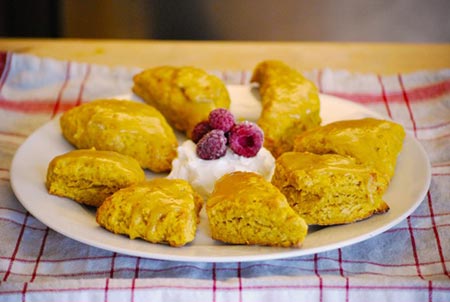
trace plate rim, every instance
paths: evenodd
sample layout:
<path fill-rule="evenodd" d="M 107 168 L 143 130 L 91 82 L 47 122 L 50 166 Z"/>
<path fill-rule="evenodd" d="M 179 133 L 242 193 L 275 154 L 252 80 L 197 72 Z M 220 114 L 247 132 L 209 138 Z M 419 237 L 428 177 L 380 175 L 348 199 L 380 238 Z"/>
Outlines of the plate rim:
<path fill-rule="evenodd" d="M 415 146 L 417 151 L 423 156 L 426 174 L 422 188 L 415 202 L 404 212 L 400 216 L 386 224 L 371 231 L 348 239 L 323 246 L 313 247 L 307 249 L 299 248 L 286 248 L 262 247 L 265 249 L 271 249 L 275 253 L 255 254 L 248 255 L 214 256 L 204 257 L 193 255 L 184 255 L 148 252 L 143 252 L 130 250 L 121 246 L 110 246 L 101 242 L 94 243 L 90 240 L 79 236 L 75 236 L 70 232 L 65 229 L 42 217 L 41 213 L 36 211 L 23 196 L 21 188 L 19 188 L 18 169 L 20 157 L 28 143 L 44 129 L 53 123 L 57 123 L 59 116 L 58 116 L 42 125 L 30 134 L 15 152 L 11 165 L 10 172 L 10 181 L 12 189 L 16 197 L 23 207 L 33 215 L 36 219 L 56 232 L 74 240 L 104 250 L 116 252 L 128 255 L 162 260 L 196 262 L 242 262 L 270 260 L 303 256 L 328 251 L 358 243 L 374 237 L 397 225 L 417 209 L 424 199 L 431 183 L 431 165 L 427 154 L 421 143 L 407 132 L 404 143 L 407 141 Z M 369 108 L 357 103 L 335 96 L 324 94 L 320 94 L 320 98 L 339 102 L 343 102 L 353 107 L 357 108 L 374 117 L 389 120 L 387 118 Z M 226 85 L 230 88 L 247 85 Z M 108 235 L 119 236 L 106 231 Z M 61 197 L 49 196 L 52 198 L 63 198 Z M 188 246 L 182 248 L 190 248 Z M 126 240 L 131 240 L 125 237 Z"/>

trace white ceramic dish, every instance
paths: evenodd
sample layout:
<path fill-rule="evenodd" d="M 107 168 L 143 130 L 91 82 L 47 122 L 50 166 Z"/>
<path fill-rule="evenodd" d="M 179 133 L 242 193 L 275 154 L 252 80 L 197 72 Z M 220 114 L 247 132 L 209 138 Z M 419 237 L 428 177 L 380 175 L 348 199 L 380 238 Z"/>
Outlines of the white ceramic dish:
<path fill-rule="evenodd" d="M 424 198 L 429 187 L 431 176 L 429 160 L 421 145 L 410 135 L 406 136 L 403 149 L 399 157 L 396 172 L 391 184 L 384 197 L 390 207 L 390 211 L 353 224 L 321 228 L 312 228 L 301 248 L 281 248 L 254 246 L 226 245 L 210 239 L 206 214 L 202 211 L 201 220 L 195 241 L 184 247 L 174 248 L 160 244 L 153 244 L 140 240 L 131 240 L 124 236 L 112 234 L 96 224 L 94 210 L 67 199 L 48 194 L 45 185 L 46 170 L 51 159 L 74 148 L 62 137 L 59 125 L 59 119 L 54 119 L 35 131 L 19 148 L 13 160 L 11 170 L 11 182 L 14 192 L 21 203 L 33 216 L 52 229 L 68 237 L 92 246 L 129 255 L 177 261 L 220 262 L 265 260 L 305 255 L 326 251 L 354 244 L 370 238 L 387 230 L 400 222 L 415 210 Z M 321 115 L 324 123 L 339 120 L 381 116 L 360 105 L 328 95 L 321 95 Z M 232 101 L 231 111 L 238 117 L 254 120 L 259 116 L 261 110 L 256 90 L 248 86 L 228 86 Z M 153 175 L 149 173 L 148 177 L 163 177 L 166 175 Z M 121 98 L 139 98 L 129 95 Z"/>

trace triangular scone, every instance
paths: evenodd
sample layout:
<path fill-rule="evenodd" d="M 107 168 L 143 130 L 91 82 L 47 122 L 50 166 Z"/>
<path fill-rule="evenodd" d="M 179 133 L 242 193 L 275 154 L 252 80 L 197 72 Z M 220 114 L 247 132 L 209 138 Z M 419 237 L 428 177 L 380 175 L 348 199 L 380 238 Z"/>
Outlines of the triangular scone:
<path fill-rule="evenodd" d="M 182 246 L 194 240 L 199 219 L 199 214 L 202 204 L 201 198 L 185 180 L 167 179 L 153 179 L 118 191 L 108 198 L 104 202 L 97 212 L 96 219 L 101 226 L 114 233 L 128 235 L 131 239 L 140 238 L 153 243 L 167 243 L 172 246 Z"/>
<path fill-rule="evenodd" d="M 368 166 L 357 164 L 354 159 L 336 154 L 329 154 L 319 155 L 310 153 L 292 152 L 286 152 L 277 159 L 275 171 L 272 182 L 286 197 L 291 206 L 308 224 L 319 225 L 329 225 L 350 223 L 367 218 L 376 213 L 382 213 L 388 211 L 389 207 L 382 199 L 384 181 L 376 170 Z"/>
<path fill-rule="evenodd" d="M 337 154 L 354 157 L 358 163 L 369 165 L 381 173 L 386 180 L 387 185 L 394 174 L 397 158 L 402 148 L 405 132 L 402 126 L 396 123 L 390 121 L 371 118 L 363 118 L 365 119 L 339 121 L 328 124 L 324 126 L 309 130 L 297 136 L 294 145 L 294 151 L 322 154 L 332 153 Z"/>
<path fill-rule="evenodd" d="M 307 233 L 307 226 L 304 220 L 292 210 L 285 198 L 276 187 L 259 175 L 252 172 L 242 172 L 238 171 L 223 176 L 216 182 L 214 190 L 206 204 L 206 210 L 213 239 L 233 244 L 250 244 L 289 247 L 301 245 Z"/>
<path fill-rule="evenodd" d="M 134 84 L 132 88 L 133 92 L 142 98 L 149 104 L 157 108 L 176 129 L 187 132 L 185 133 L 189 138 L 193 129 L 197 123 L 208 119 L 209 112 L 217 108 L 229 108 L 230 102 L 228 91 L 224 83 L 217 77 L 198 68 L 188 67 L 161 66 L 144 70 L 133 77 Z"/>
<path fill-rule="evenodd" d="M 173 130 L 159 111 L 153 107 L 139 102 L 114 99 L 105 99 L 92 101 L 73 108 L 65 112 L 60 119 L 60 124 L 63 135 L 71 144 L 80 149 L 94 148 L 98 150 L 106 150 L 113 151 L 133 157 L 138 161 L 142 168 L 147 168 L 155 172 L 161 172 L 170 171 L 172 161 L 177 155 L 176 150 L 178 143 Z"/>
<path fill-rule="evenodd" d="M 259 83 L 259 90 L 262 102 L 262 112 L 257 122 L 259 126 L 263 129 L 265 137 L 264 146 L 271 151 L 275 158 L 285 152 L 292 151 L 294 138 L 298 134 L 306 130 L 319 126 L 321 122 L 319 94 L 316 86 L 299 72 L 280 61 L 272 60 L 267 60 L 258 64 L 253 72 L 251 82 L 255 82 Z"/>
<path fill-rule="evenodd" d="M 105 199 L 119 189 L 141 182 L 145 180 L 145 174 L 139 164 L 134 158 L 112 151 L 100 151 L 93 149 L 81 149 L 79 150 L 73 150 L 55 157 L 50 162 L 47 170 L 46 181 L 46 186 L 50 194 L 66 197 L 70 198 L 80 203 L 96 207 L 100 206 Z"/>

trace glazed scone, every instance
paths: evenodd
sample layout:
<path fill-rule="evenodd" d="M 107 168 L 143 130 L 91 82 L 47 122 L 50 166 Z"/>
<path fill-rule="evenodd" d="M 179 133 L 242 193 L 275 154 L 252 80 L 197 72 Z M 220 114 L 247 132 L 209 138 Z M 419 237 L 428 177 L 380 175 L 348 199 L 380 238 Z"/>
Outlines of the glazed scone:
<path fill-rule="evenodd" d="M 264 61 L 257 65 L 250 81 L 259 83 L 259 90 L 262 102 L 262 112 L 257 122 L 264 132 L 265 138 L 264 146 L 276 157 L 287 151 L 292 151 L 295 136 L 304 131 L 319 126 L 321 122 L 320 113 L 320 103 L 318 91 L 315 85 L 299 73 L 282 62 L 268 60 L 270 61 Z"/>
<path fill-rule="evenodd" d="M 60 125 L 64 136 L 71 144 L 80 149 L 95 148 L 99 150 L 115 151 L 135 158 L 143 168 L 149 169 L 155 172 L 161 172 L 170 171 L 172 160 L 176 157 L 177 139 L 172 129 L 163 116 L 158 110 L 146 104 L 130 101 L 109 99 L 111 100 L 96 100 L 71 109 L 63 114 L 60 119 Z"/>
<path fill-rule="evenodd" d="M 292 210 L 283 194 L 268 181 L 258 174 L 251 172 L 245 172 L 237 171 L 223 176 L 216 182 L 214 190 L 206 204 L 206 212 L 208 217 L 212 238 L 226 243 L 237 244 L 250 244 L 288 247 L 299 247 L 307 234 L 308 227 L 304 220 Z"/>
<path fill-rule="evenodd" d="M 104 199 L 120 189 L 145 180 L 145 176 L 144 172 L 136 160 L 128 156 L 111 151 L 99 151 L 92 149 L 86 150 L 75 150 L 58 156 L 52 159 L 48 166 L 46 180 L 46 186 L 50 194 L 66 197 L 70 198 L 80 203 L 97 207 L 101 205 Z"/>
<path fill-rule="evenodd" d="M 405 131 L 401 125 L 390 121 L 372 118 L 363 118 L 365 119 L 339 121 L 328 124 L 324 126 L 309 130 L 297 136 L 294 145 L 294 151 L 305 152 L 305 151 L 318 154 L 332 153 L 354 157 L 358 163 L 369 165 L 381 173 L 386 180 L 387 185 L 394 174 L 397 158 L 402 148 L 405 135 Z"/>
<path fill-rule="evenodd" d="M 224 108 L 228 109 L 230 105 L 230 98 L 225 85 L 220 79 L 213 75 L 211 75 L 200 69 L 192 67 L 182 67 L 162 66 L 145 70 L 134 76 L 133 81 L 134 81 L 133 92 L 142 98 L 149 104 L 157 108 L 176 129 L 184 131 L 189 138 L 193 129 L 197 123 L 208 119 L 209 112 L 217 108 Z"/>
<path fill-rule="evenodd" d="M 310 225 L 330 225 L 350 223 L 367 218 L 376 213 L 382 213 L 388 211 L 389 207 L 382 199 L 383 189 L 385 184 L 379 173 L 372 168 L 364 165 L 356 164 L 355 159 L 335 154 L 316 155 L 311 153 L 293 152 L 286 152 L 277 159 L 275 171 L 272 182 L 286 197 L 291 207 Z"/>
<path fill-rule="evenodd" d="M 160 178 L 156 178 L 118 191 L 106 199 L 102 205 L 98 208 L 96 216 L 97 223 L 106 229 L 114 233 L 127 235 L 132 239 L 139 238 L 154 243 L 166 243 L 175 247 L 182 246 L 194 240 L 199 220 L 199 213 L 202 206 L 202 200 L 199 196 L 186 181 Z"/>

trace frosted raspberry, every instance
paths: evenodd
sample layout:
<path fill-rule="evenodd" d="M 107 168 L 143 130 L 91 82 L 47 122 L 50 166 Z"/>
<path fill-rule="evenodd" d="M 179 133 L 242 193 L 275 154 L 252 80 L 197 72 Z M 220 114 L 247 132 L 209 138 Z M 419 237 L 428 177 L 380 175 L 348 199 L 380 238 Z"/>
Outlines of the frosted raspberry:
<path fill-rule="evenodd" d="M 195 126 L 192 132 L 191 137 L 193 142 L 196 143 L 207 133 L 212 130 L 211 126 L 210 126 L 208 121 L 202 121 Z"/>
<path fill-rule="evenodd" d="M 262 131 L 256 124 L 246 121 L 235 125 L 231 130 L 229 136 L 229 144 L 231 149 L 237 154 L 246 157 L 252 157 L 256 155 L 261 148 L 263 143 L 264 136 Z"/>
<path fill-rule="evenodd" d="M 217 159 L 222 157 L 226 154 L 227 146 L 227 139 L 224 132 L 222 130 L 214 129 L 209 132 L 203 136 L 197 144 L 196 152 L 199 157 L 203 159 L 208 160 Z"/>
<path fill-rule="evenodd" d="M 218 129 L 227 132 L 235 125 L 235 119 L 232 113 L 226 109 L 222 108 L 218 108 L 213 110 L 212 110 L 209 115 L 208 119 L 210 126 L 214 129 Z"/>

